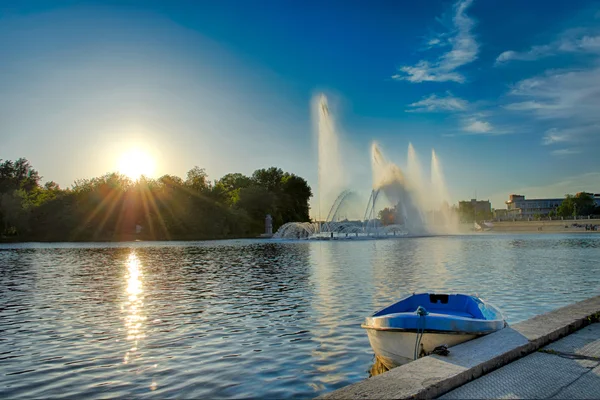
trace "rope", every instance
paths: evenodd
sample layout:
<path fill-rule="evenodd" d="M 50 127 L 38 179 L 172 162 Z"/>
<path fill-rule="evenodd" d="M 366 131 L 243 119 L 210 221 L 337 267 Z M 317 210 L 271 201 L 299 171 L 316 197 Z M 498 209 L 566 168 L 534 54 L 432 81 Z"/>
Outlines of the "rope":
<path fill-rule="evenodd" d="M 417 330 L 415 346 L 413 356 L 416 361 L 419 357 L 420 353 L 419 349 L 421 342 L 425 329 L 425 324 L 426 320 L 425 318 L 428 313 L 426 309 L 419 305 L 415 313 L 419 316 L 419 320 L 417 324 Z"/>

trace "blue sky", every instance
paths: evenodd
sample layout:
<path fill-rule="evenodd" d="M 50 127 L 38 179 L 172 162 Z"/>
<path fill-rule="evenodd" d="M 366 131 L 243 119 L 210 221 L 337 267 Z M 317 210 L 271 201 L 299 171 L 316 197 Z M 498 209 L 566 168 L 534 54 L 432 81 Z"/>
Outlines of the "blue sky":
<path fill-rule="evenodd" d="M 408 142 L 412 142 L 427 170 L 432 147 L 441 159 L 452 199 L 489 198 L 498 209 L 510 193 L 556 197 L 583 190 L 600 192 L 600 2 L 583 1 L 443 1 L 413 2 L 391 1 L 102 1 L 4 1 L 0 3 L 0 159 L 28 158 L 46 179 L 68 187 L 77 178 L 90 177 L 116 170 L 120 153 L 135 145 L 157 160 L 156 177 L 168 172 L 182 176 L 195 165 L 205 168 L 213 180 L 229 172 L 251 173 L 255 169 L 274 165 L 307 178 L 313 189 L 317 189 L 317 154 L 310 107 L 312 97 L 321 92 L 327 93 L 339 131 L 342 153 L 354 189 L 369 190 L 370 178 L 369 144 L 376 139 L 392 161 L 405 166 Z"/>

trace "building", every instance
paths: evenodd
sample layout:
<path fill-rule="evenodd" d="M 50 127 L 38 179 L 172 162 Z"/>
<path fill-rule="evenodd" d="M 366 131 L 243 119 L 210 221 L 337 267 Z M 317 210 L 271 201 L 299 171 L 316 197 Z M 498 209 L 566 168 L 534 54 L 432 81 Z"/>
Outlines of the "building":
<path fill-rule="evenodd" d="M 564 198 L 534 199 L 525 199 L 524 195 L 511 194 L 508 201 L 504 202 L 507 206 L 507 212 L 514 218 L 531 218 L 537 215 L 546 215 L 555 210 L 562 204 Z"/>
<path fill-rule="evenodd" d="M 511 194 L 508 201 L 504 202 L 507 206 L 506 210 L 494 210 L 494 217 L 499 220 L 512 219 L 528 219 L 538 215 L 541 216 L 547 216 L 551 211 L 555 211 L 562 203 L 564 198 L 530 199 L 526 199 L 524 195 Z M 600 194 L 595 194 L 589 193 L 593 198 L 596 206 L 600 206 Z"/>
<path fill-rule="evenodd" d="M 491 208 L 491 204 L 489 200 L 480 200 L 472 199 L 469 201 L 459 201 L 459 213 L 464 216 L 468 215 L 472 213 L 473 215 L 473 219 L 482 218 L 480 217 L 487 218 L 492 215 Z"/>

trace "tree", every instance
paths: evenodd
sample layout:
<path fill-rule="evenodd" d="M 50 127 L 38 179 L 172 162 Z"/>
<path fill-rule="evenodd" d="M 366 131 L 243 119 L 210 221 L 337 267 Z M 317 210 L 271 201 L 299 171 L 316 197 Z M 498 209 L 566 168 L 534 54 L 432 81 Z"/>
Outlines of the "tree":
<path fill-rule="evenodd" d="M 22 189 L 13 191 L 12 193 L 4 193 L 0 195 L 0 211 L 3 216 L 4 227 L 4 232 L 10 234 L 26 234 L 29 230 L 30 205 L 27 199 L 27 193 Z"/>
<path fill-rule="evenodd" d="M 85 240 L 128 240 L 203 239 L 253 235 L 263 232 L 265 214 L 272 214 L 275 228 L 286 221 L 309 221 L 309 200 L 312 195 L 311 188 L 303 178 L 274 167 L 258 170 L 250 177 L 237 173 L 227 174 L 211 185 L 204 169 L 195 166 L 188 172 L 185 180 L 173 175 L 165 175 L 155 180 L 143 177 L 134 182 L 119 173 L 110 173 L 90 179 L 77 179 L 69 189 L 62 189 L 52 180 L 41 186 L 39 175 L 25 158 L 14 161 L 0 161 L 0 238 L 6 240 L 70 241 Z"/>
<path fill-rule="evenodd" d="M 240 173 L 231 173 L 224 176 L 216 182 L 213 189 L 216 193 L 215 197 L 224 199 L 229 205 L 235 205 L 239 200 L 239 193 L 241 189 L 249 187 L 253 183 L 252 179 Z"/>
<path fill-rule="evenodd" d="M 14 162 L 9 160 L 4 161 L 0 159 L 0 193 L 11 193 L 13 190 L 22 189 L 29 193 L 38 186 L 41 178 L 36 170 L 32 168 L 32 167 L 28 160 L 24 158 L 20 158 Z"/>
<path fill-rule="evenodd" d="M 187 172 L 187 178 L 185 182 L 186 186 L 198 192 L 205 191 L 210 188 L 210 184 L 208 180 L 208 176 L 204 168 L 200 168 L 196 166 Z"/>
<path fill-rule="evenodd" d="M 263 221 L 267 213 L 272 215 L 276 214 L 276 199 L 275 195 L 264 188 L 259 186 L 249 186 L 251 187 L 241 189 L 240 194 L 240 198 L 237 204 L 237 208 L 245 210 L 249 216 L 256 220 Z"/>
<path fill-rule="evenodd" d="M 565 217 L 569 217 L 577 215 L 581 215 L 586 216 L 594 213 L 595 209 L 595 203 L 592 195 L 588 193 L 582 192 L 578 192 L 575 196 L 567 194 L 561 205 L 557 208 L 556 213 L 559 216 Z"/>
<path fill-rule="evenodd" d="M 564 217 L 569 217 L 573 215 L 574 209 L 574 204 L 573 196 L 569 194 L 567 194 L 561 204 L 557 207 L 556 212 L 557 216 Z"/>
<path fill-rule="evenodd" d="M 574 199 L 576 206 L 576 211 L 578 215 L 582 215 L 586 216 L 592 214 L 595 208 L 595 202 L 592 194 L 584 192 L 580 192 L 575 195 Z"/>
<path fill-rule="evenodd" d="M 306 222 L 310 220 L 309 211 L 309 200 L 312 195 L 312 191 L 306 180 L 293 174 L 285 173 L 281 180 L 281 186 L 282 192 L 279 196 L 279 207 L 281 211 L 282 223 L 294 221 L 301 222 Z"/>
<path fill-rule="evenodd" d="M 383 226 L 386 226 L 395 224 L 397 219 L 397 211 L 396 207 L 392 208 L 387 207 L 381 210 L 380 210 L 378 214 L 378 218 L 381 222 Z"/>
<path fill-rule="evenodd" d="M 271 167 L 267 169 L 259 169 L 254 172 L 252 176 L 253 182 L 269 191 L 274 192 L 280 189 L 282 183 L 282 179 L 284 175 L 283 171 L 279 168 Z"/>
<path fill-rule="evenodd" d="M 0 224 L 5 232 L 22 234 L 29 230 L 29 217 L 30 209 L 40 189 L 39 185 L 40 177 L 38 173 L 25 158 L 20 158 L 15 161 L 5 160 L 7 161 L 0 160 Z"/>
<path fill-rule="evenodd" d="M 252 179 L 240 173 L 230 173 L 225 175 L 220 179 L 217 182 L 218 185 L 222 186 L 225 191 L 230 192 L 243 188 L 250 186 L 252 183 Z"/>
<path fill-rule="evenodd" d="M 460 219 L 463 222 L 471 222 L 475 219 L 476 219 L 475 211 L 474 207 L 472 203 L 467 201 L 460 201 L 458 211 Z"/>

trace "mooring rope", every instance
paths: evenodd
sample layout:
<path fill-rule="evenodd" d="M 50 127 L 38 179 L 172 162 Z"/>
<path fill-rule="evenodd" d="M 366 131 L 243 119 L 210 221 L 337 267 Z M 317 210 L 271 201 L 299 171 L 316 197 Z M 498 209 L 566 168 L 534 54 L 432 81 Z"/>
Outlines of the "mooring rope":
<path fill-rule="evenodd" d="M 416 313 L 419 317 L 419 320 L 417 324 L 417 330 L 415 346 L 414 353 L 414 360 L 417 360 L 420 354 L 419 348 L 421 343 L 422 338 L 425 330 L 426 320 L 426 315 L 428 315 L 428 311 L 422 306 L 418 306 Z"/>

